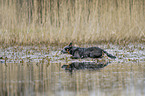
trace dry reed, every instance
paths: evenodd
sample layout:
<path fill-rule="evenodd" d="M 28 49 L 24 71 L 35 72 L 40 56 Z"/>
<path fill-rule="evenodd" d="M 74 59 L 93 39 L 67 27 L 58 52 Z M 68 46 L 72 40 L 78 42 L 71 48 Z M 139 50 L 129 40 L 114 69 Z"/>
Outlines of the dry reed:
<path fill-rule="evenodd" d="M 143 0 L 86 0 L 31 0 L 27 1 L 19 0 L 1 0 L 0 3 L 0 40 L 1 44 L 27 44 L 50 43 L 48 44 L 57 43 L 67 43 L 71 41 L 78 43 L 82 43 L 107 42 L 117 43 L 124 42 L 145 42 L 145 26 L 144 28 L 145 22 L 145 1 Z"/>

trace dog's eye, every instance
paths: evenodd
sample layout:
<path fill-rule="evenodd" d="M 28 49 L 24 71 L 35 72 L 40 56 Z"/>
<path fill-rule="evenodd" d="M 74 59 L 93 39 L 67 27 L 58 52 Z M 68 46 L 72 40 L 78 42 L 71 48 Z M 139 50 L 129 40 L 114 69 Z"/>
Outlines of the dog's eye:
<path fill-rule="evenodd" d="M 68 51 L 70 49 L 67 48 L 64 50 Z"/>

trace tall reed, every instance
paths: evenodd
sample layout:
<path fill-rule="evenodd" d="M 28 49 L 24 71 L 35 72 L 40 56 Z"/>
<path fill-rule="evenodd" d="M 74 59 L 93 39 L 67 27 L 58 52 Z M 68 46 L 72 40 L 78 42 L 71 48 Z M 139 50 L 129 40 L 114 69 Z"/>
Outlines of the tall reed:
<path fill-rule="evenodd" d="M 127 42 L 145 41 L 145 26 L 144 28 L 145 22 L 145 1 L 143 0 L 86 0 L 27 0 L 29 1 L 21 0 L 1 0 L 0 3 L 0 40 L 1 44 L 24 44 L 47 43 L 51 44 L 54 43 L 66 43 L 71 41 L 84 43 L 105 42 L 110 42 L 114 43 Z"/>

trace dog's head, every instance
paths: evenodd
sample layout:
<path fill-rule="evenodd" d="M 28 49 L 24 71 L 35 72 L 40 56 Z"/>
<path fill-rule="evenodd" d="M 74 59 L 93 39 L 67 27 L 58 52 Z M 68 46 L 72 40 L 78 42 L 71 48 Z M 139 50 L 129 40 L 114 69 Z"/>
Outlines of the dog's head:
<path fill-rule="evenodd" d="M 63 50 L 60 51 L 63 53 L 70 53 L 70 49 L 71 50 L 73 46 L 72 47 L 72 43 L 68 44 L 70 45 L 64 47 Z"/>

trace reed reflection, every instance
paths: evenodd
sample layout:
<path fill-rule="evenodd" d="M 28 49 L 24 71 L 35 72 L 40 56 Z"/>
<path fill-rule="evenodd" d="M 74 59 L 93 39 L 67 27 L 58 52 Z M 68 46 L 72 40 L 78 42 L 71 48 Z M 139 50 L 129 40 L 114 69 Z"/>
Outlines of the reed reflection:
<path fill-rule="evenodd" d="M 63 96 L 91 96 L 89 95 L 96 96 L 132 96 L 136 93 L 137 96 L 144 96 L 145 88 L 144 84 L 145 72 L 144 67 L 145 69 L 145 64 L 143 63 L 131 63 L 125 64 L 121 63 L 119 64 L 106 62 L 106 63 L 84 62 L 74 62 L 70 64 L 69 65 L 60 63 L 52 63 L 44 64 L 40 63 L 36 64 L 37 63 L 21 64 L 13 64 L 7 63 L 7 67 L 5 64 L 0 64 L 0 96 L 58 96 L 62 95 Z M 67 73 L 74 73 L 72 74 L 71 75 Z M 65 68 L 65 70 L 69 72 L 64 71 Z M 64 68 L 63 70 L 62 67 Z"/>

